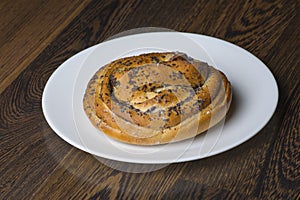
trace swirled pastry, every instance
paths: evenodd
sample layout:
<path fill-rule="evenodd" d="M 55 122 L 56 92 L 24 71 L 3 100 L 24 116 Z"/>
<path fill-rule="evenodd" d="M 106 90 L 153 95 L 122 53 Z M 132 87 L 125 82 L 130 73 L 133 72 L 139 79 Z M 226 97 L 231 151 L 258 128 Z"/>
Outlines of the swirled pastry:
<path fill-rule="evenodd" d="M 207 64 L 189 57 L 185 54 L 176 52 L 166 52 L 164 53 L 152 53 L 129 57 L 116 60 L 106 65 L 98 70 L 89 82 L 83 99 L 84 109 L 87 115 L 94 126 L 109 136 L 117 140 L 131 144 L 146 145 L 160 144 L 178 141 L 193 137 L 205 131 L 216 124 L 224 118 L 231 102 L 231 87 L 230 83 L 222 72 Z"/>

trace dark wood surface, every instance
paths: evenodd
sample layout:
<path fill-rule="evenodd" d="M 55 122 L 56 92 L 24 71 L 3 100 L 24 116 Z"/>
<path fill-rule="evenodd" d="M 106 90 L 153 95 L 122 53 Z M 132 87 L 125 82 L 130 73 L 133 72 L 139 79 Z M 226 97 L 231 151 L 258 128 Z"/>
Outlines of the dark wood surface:
<path fill-rule="evenodd" d="M 299 89 L 299 60 L 300 20 L 299 1 L 280 0 L 270 1 L 257 0 L 247 1 L 161 1 L 157 0 L 147 1 L 100 1 L 60 0 L 42 1 L 21 0 L 17 1 L 1 0 L 0 6 L 0 199 L 176 199 L 298 199 L 300 192 L 300 176 Z M 44 87 L 48 79 L 57 67 L 73 55 L 120 32 L 139 27 L 162 27 L 179 31 L 198 33 L 220 38 L 241 46 L 261 59 L 273 73 L 278 83 L 280 96 L 276 112 L 268 124 L 253 138 L 241 145 L 227 152 L 205 159 L 169 165 L 159 170 L 147 173 L 129 173 L 116 170 L 104 165 L 92 156 L 73 147 L 57 136 L 44 119 L 41 106 L 41 100 Z"/>

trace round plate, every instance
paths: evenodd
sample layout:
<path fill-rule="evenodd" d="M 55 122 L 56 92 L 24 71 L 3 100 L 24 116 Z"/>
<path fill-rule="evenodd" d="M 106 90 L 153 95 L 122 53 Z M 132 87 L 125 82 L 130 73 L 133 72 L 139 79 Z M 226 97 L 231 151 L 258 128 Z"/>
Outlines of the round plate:
<path fill-rule="evenodd" d="M 160 164 L 189 161 L 215 155 L 230 149 L 250 139 L 264 127 L 274 113 L 278 99 L 278 90 L 276 82 L 271 72 L 259 59 L 244 49 L 225 41 L 211 37 L 196 34 L 172 32 L 157 32 L 153 33 L 145 33 L 127 36 L 107 41 L 87 49 L 75 55 L 62 64 L 52 75 L 45 86 L 42 102 L 43 111 L 46 119 L 52 129 L 63 139 L 75 147 L 97 156 L 114 160 L 134 163 L 155 164 Z M 189 140 L 164 145 L 146 146 L 140 146 L 121 143 L 109 138 L 103 133 L 96 129 L 89 121 L 83 110 L 82 100 L 88 81 L 100 67 L 118 58 L 149 52 L 160 52 L 163 51 L 178 51 L 183 52 L 196 59 L 205 61 L 224 72 L 232 84 L 233 92 L 232 104 L 226 119 L 225 123 L 220 123 L 207 132 Z"/>

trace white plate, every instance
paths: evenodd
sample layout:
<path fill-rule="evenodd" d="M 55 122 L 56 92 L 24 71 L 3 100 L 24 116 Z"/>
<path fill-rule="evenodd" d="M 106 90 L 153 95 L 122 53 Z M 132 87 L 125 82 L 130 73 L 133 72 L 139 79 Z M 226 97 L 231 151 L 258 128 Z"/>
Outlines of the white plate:
<path fill-rule="evenodd" d="M 63 139 L 75 147 L 97 156 L 114 160 L 134 163 L 155 164 L 160 164 L 189 161 L 215 155 L 235 147 L 251 138 L 263 128 L 274 113 L 278 99 L 278 90 L 276 82 L 271 72 L 259 59 L 247 51 L 237 46 L 219 39 L 206 36 L 188 33 L 164 32 L 155 32 L 132 35 L 107 41 L 82 51 L 66 61 L 55 71 L 46 84 L 43 95 L 42 104 L 44 115 L 51 128 Z M 93 127 L 84 113 L 82 105 L 82 98 L 88 81 L 98 68 L 117 58 L 154 51 L 167 51 L 182 51 L 197 59 L 204 60 L 223 71 L 231 82 L 233 89 L 233 99 L 229 114 L 224 125 L 220 124 L 206 134 L 200 135 L 193 139 L 166 145 L 152 146 L 148 147 L 124 144 L 111 139 Z"/>

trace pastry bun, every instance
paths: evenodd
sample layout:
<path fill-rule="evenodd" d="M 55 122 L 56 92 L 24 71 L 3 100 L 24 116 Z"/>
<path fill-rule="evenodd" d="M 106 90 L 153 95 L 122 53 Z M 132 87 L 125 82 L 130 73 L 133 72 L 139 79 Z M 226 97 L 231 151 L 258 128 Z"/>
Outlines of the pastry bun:
<path fill-rule="evenodd" d="M 110 137 L 122 142 L 140 145 L 152 145 L 161 144 L 178 141 L 193 137 L 204 132 L 222 120 L 225 116 L 231 101 L 231 86 L 225 75 L 220 71 L 211 66 L 206 63 L 196 60 L 183 53 L 175 52 L 165 52 L 163 53 L 151 53 L 119 59 L 112 62 L 99 69 L 89 81 L 83 101 L 84 109 L 89 119 L 94 126 Z"/>

